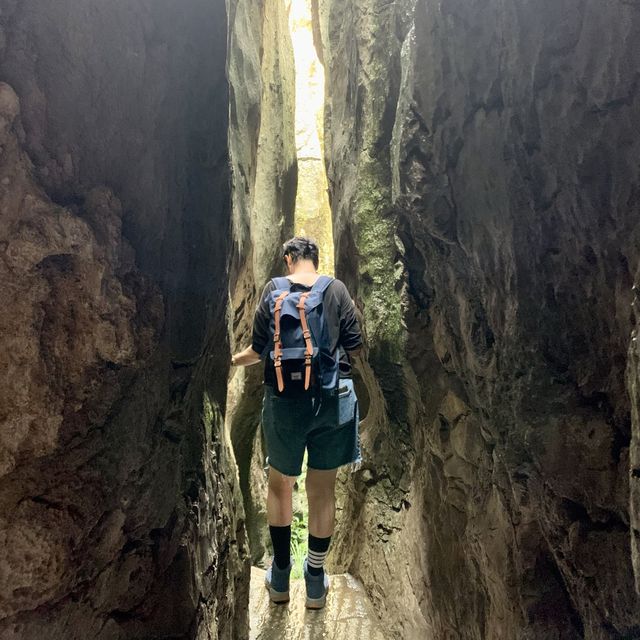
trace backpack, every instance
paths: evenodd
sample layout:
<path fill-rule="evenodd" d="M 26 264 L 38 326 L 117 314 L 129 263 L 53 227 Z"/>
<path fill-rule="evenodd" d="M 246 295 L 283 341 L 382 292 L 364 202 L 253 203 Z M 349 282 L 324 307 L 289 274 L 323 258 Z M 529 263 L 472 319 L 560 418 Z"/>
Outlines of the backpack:
<path fill-rule="evenodd" d="M 334 278 L 322 274 L 309 291 L 291 291 L 291 282 L 287 277 L 272 278 L 275 288 L 270 292 L 269 305 L 271 315 L 270 334 L 274 340 L 265 347 L 262 357 L 267 357 L 267 367 L 271 377 L 275 378 L 274 393 L 281 396 L 295 396 L 308 395 L 321 403 L 323 391 L 334 393 L 339 383 L 339 365 L 338 348 L 332 353 L 330 349 L 330 338 L 325 321 L 323 299 L 325 291 Z"/>

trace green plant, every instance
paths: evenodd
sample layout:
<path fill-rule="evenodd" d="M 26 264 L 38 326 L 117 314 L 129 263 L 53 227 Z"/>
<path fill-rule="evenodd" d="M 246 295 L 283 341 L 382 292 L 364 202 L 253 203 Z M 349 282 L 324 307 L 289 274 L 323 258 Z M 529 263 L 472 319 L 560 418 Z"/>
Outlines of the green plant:
<path fill-rule="evenodd" d="M 295 490 L 295 506 L 292 520 L 291 541 L 291 553 L 294 565 L 291 578 L 295 579 L 303 577 L 302 567 L 303 561 L 307 553 L 308 543 L 308 507 L 305 487 L 306 471 L 306 453 L 305 455 L 303 470 L 296 483 Z"/>
<path fill-rule="evenodd" d="M 292 528 L 291 552 L 294 564 L 292 572 L 292 578 L 302 578 L 302 564 L 307 553 L 306 518 L 301 514 L 296 514 L 293 519 Z"/>

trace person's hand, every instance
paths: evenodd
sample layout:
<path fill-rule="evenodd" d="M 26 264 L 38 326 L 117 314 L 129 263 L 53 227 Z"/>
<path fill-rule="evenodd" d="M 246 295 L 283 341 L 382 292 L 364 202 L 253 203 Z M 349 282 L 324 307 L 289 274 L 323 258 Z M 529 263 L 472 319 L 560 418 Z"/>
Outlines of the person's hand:
<path fill-rule="evenodd" d="M 231 356 L 231 366 L 250 366 L 256 364 L 260 361 L 260 354 L 254 351 L 253 350 L 251 345 L 245 349 Z"/>

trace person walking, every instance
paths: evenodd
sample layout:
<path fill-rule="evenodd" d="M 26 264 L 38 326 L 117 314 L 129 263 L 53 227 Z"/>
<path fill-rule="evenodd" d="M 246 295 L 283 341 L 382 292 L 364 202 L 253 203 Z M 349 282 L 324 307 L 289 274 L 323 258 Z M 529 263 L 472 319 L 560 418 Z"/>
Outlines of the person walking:
<path fill-rule="evenodd" d="M 302 470 L 303 455 L 307 451 L 306 488 L 309 514 L 308 535 L 308 554 L 303 563 L 307 608 L 318 609 L 325 605 L 329 581 L 323 567 L 334 529 L 335 511 L 335 484 L 338 467 L 361 462 L 359 439 L 359 410 L 352 377 L 352 359 L 362 351 L 362 337 L 354 304 L 344 283 L 338 279 L 318 273 L 319 253 L 317 244 L 309 238 L 297 236 L 284 243 L 281 251 L 288 276 L 270 280 L 264 288 L 254 317 L 251 346 L 232 356 L 232 366 L 249 366 L 264 360 L 264 394 L 262 410 L 262 425 L 267 454 L 268 472 L 267 514 L 274 555 L 265 580 L 272 602 L 289 601 L 289 580 L 292 564 L 290 553 L 293 487 Z"/>

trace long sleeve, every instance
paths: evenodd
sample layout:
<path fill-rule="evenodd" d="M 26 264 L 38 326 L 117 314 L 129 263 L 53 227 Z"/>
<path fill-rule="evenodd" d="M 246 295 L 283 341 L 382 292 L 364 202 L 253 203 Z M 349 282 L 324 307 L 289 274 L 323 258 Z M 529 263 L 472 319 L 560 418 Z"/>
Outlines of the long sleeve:
<path fill-rule="evenodd" d="M 269 292 L 273 289 L 273 284 L 270 280 L 265 286 L 255 312 L 253 324 L 252 337 L 252 349 L 261 355 L 267 344 L 270 337 L 270 314 L 268 296 Z"/>
<path fill-rule="evenodd" d="M 341 288 L 340 303 L 340 345 L 347 351 L 354 350 L 362 344 L 362 338 L 361 331 L 356 314 L 355 306 L 344 283 Z"/>

